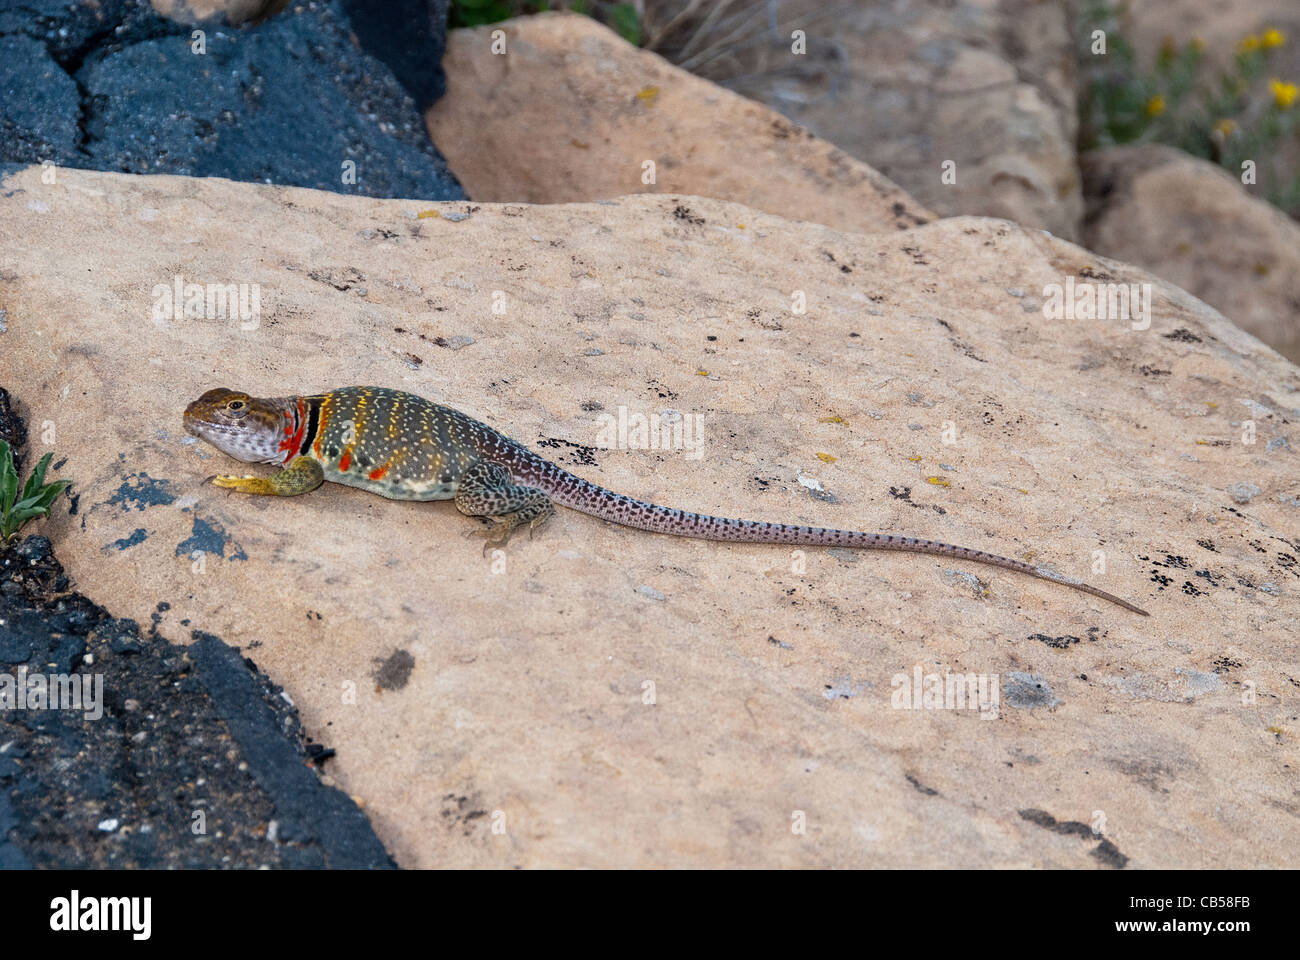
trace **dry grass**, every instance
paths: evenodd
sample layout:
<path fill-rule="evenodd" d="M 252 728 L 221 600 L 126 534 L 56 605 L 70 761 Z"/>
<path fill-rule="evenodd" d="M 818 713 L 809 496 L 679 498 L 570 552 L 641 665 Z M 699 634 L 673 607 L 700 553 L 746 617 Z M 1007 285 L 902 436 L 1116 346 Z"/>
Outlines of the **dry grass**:
<path fill-rule="evenodd" d="M 645 45 L 678 66 L 742 94 L 753 84 L 768 88 L 771 77 L 796 79 L 800 88 L 821 87 L 826 95 L 833 94 L 844 74 L 844 54 L 834 37 L 834 22 L 854 9 L 851 3 L 831 4 L 782 0 L 645 0 L 643 18 Z M 798 28 L 808 34 L 809 56 L 791 56 L 792 32 Z"/>

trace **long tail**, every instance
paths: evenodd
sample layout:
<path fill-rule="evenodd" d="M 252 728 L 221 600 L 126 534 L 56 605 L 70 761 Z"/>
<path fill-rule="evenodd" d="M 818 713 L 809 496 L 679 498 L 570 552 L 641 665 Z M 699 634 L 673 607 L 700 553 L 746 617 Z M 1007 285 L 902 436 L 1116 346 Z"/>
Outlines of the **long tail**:
<path fill-rule="evenodd" d="M 664 507 L 611 491 L 574 475 L 521 447 L 518 459 L 509 464 L 517 481 L 538 487 L 559 504 L 608 521 L 643 530 L 691 538 L 721 541 L 788 544 L 904 551 L 954 558 L 1004 568 L 1083 591 L 1146 617 L 1148 612 L 1132 603 L 1082 581 L 1039 566 L 979 550 L 914 537 L 725 518 Z"/>

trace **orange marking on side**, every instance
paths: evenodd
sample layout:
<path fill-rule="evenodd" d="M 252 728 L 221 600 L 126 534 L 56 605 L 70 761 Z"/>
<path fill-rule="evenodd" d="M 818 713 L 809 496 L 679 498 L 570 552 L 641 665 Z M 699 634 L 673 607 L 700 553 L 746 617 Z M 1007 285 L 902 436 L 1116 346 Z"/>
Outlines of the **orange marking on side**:
<path fill-rule="evenodd" d="M 389 471 L 389 464 L 386 463 L 382 466 L 373 470 L 369 474 L 369 478 L 373 481 L 378 481 Z"/>
<path fill-rule="evenodd" d="M 347 449 L 343 451 L 338 464 L 338 468 L 340 472 L 345 472 L 348 470 L 351 463 L 351 449 Z"/>

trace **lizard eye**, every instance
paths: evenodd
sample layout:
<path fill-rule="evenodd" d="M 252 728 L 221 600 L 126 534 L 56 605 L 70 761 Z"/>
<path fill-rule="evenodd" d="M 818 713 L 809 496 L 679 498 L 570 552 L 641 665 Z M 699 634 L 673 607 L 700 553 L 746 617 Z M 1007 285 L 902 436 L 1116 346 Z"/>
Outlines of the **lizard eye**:
<path fill-rule="evenodd" d="M 232 400 L 227 404 L 227 408 L 231 413 L 242 416 L 245 411 L 246 403 L 241 400 Z"/>

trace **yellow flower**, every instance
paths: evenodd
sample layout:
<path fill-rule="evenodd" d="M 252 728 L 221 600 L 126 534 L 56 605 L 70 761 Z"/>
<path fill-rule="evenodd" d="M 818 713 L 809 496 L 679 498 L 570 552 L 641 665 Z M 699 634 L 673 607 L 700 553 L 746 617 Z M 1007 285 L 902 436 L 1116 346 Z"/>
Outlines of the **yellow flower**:
<path fill-rule="evenodd" d="M 1282 109 L 1287 109 L 1295 102 L 1300 92 L 1300 86 L 1293 83 L 1285 83 L 1275 78 L 1270 80 L 1269 87 L 1277 106 Z"/>
<path fill-rule="evenodd" d="M 1243 53 L 1248 53 L 1257 50 L 1261 45 L 1261 40 L 1258 35 L 1252 34 L 1243 38 L 1239 45 L 1238 50 Z"/>
<path fill-rule="evenodd" d="M 1221 137 L 1226 138 L 1232 135 L 1236 129 L 1236 125 L 1235 121 L 1229 118 L 1223 118 L 1215 126 L 1215 130 Z"/>
<path fill-rule="evenodd" d="M 1197 53 L 1204 53 L 1207 46 L 1205 40 L 1197 35 L 1191 42 L 1192 46 Z"/>
<path fill-rule="evenodd" d="M 1269 27 L 1263 34 L 1261 40 L 1262 46 L 1266 49 L 1278 47 L 1284 44 L 1286 40 L 1286 34 L 1276 28 Z"/>
<path fill-rule="evenodd" d="M 1164 96 L 1160 95 L 1155 95 L 1148 100 L 1146 104 L 1146 111 L 1147 115 L 1153 117 L 1158 116 L 1164 112 L 1166 104 Z"/>

